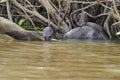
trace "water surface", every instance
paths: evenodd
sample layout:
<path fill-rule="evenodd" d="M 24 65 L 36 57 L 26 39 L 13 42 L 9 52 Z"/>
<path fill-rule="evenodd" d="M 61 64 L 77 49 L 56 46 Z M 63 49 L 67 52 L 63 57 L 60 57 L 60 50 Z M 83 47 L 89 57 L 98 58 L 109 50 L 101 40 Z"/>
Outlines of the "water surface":
<path fill-rule="evenodd" d="M 9 39 L 11 40 L 4 38 L 0 38 L 0 80 L 120 80 L 120 46 L 119 48 L 120 42 L 114 41 L 85 41 L 81 40 L 77 41 L 73 40 L 65 41 L 49 42 L 45 42 L 25 41 L 20 41 Z"/>

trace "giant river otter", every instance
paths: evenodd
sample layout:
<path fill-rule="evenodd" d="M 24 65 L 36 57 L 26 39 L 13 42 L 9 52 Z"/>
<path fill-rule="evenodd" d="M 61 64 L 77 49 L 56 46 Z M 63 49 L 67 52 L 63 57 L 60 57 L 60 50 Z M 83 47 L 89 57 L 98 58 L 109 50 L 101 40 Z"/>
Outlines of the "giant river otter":
<path fill-rule="evenodd" d="M 87 23 L 85 23 L 87 24 L 81 27 L 79 27 L 72 29 L 66 33 L 64 35 L 64 39 L 84 39 L 99 40 L 104 40 L 108 39 L 107 35 L 105 34 L 103 29 L 102 28 L 102 27 L 95 23 L 89 22 Z M 52 27 L 46 27 L 43 31 L 43 35 L 46 41 L 47 40 L 51 40 L 53 34 L 53 30 Z"/>

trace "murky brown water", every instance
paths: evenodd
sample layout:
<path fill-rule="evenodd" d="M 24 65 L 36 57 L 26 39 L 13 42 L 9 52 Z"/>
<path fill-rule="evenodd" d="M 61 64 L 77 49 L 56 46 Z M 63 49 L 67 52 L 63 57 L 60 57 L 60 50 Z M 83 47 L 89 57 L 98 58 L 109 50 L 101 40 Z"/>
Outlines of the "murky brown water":
<path fill-rule="evenodd" d="M 106 41 L 66 41 L 48 42 L 33 42 L 27 41 L 29 42 L 18 41 L 1 38 L 0 41 L 0 80 L 120 80 L 120 42 Z"/>

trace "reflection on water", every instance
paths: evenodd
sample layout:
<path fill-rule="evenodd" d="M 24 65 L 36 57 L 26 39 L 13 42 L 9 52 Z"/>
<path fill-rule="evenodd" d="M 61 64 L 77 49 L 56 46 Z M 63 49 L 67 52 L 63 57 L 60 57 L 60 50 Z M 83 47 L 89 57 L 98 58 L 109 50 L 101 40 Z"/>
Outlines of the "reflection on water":
<path fill-rule="evenodd" d="M 120 55 L 119 44 L 118 42 L 106 41 L 67 41 L 47 42 L 32 42 L 28 41 L 28 42 L 3 39 L 0 39 L 0 80 L 120 80 Z"/>

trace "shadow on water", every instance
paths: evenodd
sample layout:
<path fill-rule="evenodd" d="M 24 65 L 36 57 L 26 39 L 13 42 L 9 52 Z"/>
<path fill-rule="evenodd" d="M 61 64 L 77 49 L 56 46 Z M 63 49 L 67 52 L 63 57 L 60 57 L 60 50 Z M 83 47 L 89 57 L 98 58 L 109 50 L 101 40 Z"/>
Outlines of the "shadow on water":
<path fill-rule="evenodd" d="M 115 41 L 99 41 L 75 40 L 62 41 L 50 42 L 40 42 L 20 41 L 5 39 L 1 38 L 0 41 L 0 80 L 120 80 L 120 57 L 119 42 Z"/>

